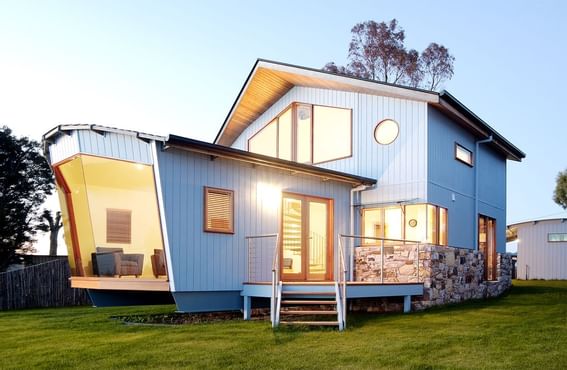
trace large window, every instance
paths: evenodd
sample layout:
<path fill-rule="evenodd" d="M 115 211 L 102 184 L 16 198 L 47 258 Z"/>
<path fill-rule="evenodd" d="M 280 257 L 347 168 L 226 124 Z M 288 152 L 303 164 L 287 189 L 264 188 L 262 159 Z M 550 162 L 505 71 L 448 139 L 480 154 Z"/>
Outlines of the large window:
<path fill-rule="evenodd" d="M 396 240 L 400 240 L 417 241 L 425 243 L 441 245 L 448 245 L 448 239 L 447 235 L 448 225 L 447 209 L 429 204 L 414 204 L 412 205 L 378 208 L 371 208 L 363 209 L 362 220 L 362 234 L 366 237 L 380 238 Z M 363 244 L 375 244 L 380 242 L 372 239 L 364 239 Z"/>
<path fill-rule="evenodd" d="M 350 109 L 314 105 L 299 103 L 294 103 L 253 136 L 248 143 L 248 151 L 301 163 L 321 163 L 347 157 L 352 155 L 352 113 Z"/>
<path fill-rule="evenodd" d="M 65 231 L 64 236 L 67 245 L 72 276 L 101 277 L 143 278 L 152 279 L 158 278 L 165 280 L 166 276 L 162 234 L 153 169 L 151 165 L 80 154 L 54 167 L 60 200 Z"/>

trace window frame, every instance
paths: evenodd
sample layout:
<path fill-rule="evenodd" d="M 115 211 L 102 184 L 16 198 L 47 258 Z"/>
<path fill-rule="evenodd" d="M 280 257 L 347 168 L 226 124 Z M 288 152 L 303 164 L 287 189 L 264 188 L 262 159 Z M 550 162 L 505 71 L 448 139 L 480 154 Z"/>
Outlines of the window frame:
<path fill-rule="evenodd" d="M 313 165 L 326 163 L 343 159 L 349 158 L 353 156 L 353 108 L 345 108 L 327 105 L 315 104 L 311 104 L 311 112 L 312 116 L 311 123 L 311 159 Z M 330 108 L 341 109 L 350 111 L 350 121 L 349 125 L 350 129 L 350 146 L 349 148 L 350 154 L 345 156 L 335 158 L 323 161 L 315 162 L 314 159 L 315 158 L 314 147 L 315 134 L 314 130 L 315 124 L 315 106 Z"/>
<path fill-rule="evenodd" d="M 385 118 L 381 120 L 375 125 L 375 127 L 373 132 L 373 136 L 376 143 L 383 146 L 388 146 L 392 144 L 397 140 L 400 135 L 400 126 L 399 122 L 392 118 Z M 377 132 L 380 126 L 386 122 L 386 121 L 390 121 L 396 124 L 397 128 L 397 131 L 396 135 L 391 141 L 387 143 L 383 143 L 378 140 L 377 136 Z"/>
<path fill-rule="evenodd" d="M 276 125 L 276 154 L 275 158 L 287 160 L 280 158 L 279 121 L 280 117 L 290 109 L 291 109 L 292 118 L 291 139 L 291 161 L 311 165 L 321 164 L 343 159 L 349 158 L 353 156 L 353 109 L 334 106 L 329 105 L 315 104 L 298 101 L 294 101 L 288 105 L 275 116 L 266 123 L 247 140 L 247 151 L 254 153 L 250 151 L 250 143 L 252 139 L 266 128 L 273 123 Z M 349 155 L 343 156 L 328 160 L 317 162 L 314 161 L 314 134 L 315 118 L 314 111 L 316 106 L 330 108 L 341 109 L 350 111 L 350 120 L 349 124 L 350 132 Z M 311 111 L 310 134 L 310 146 L 309 150 L 310 158 L 310 162 L 297 162 L 298 143 L 297 134 L 297 112 L 298 106 L 309 106 Z"/>
<path fill-rule="evenodd" d="M 454 151 L 455 159 L 460 162 L 470 167 L 474 167 L 474 153 L 470 150 L 457 142 L 455 142 L 454 149 Z M 470 154 L 470 163 L 458 157 L 458 148 L 460 148 Z"/>
<path fill-rule="evenodd" d="M 203 189 L 204 196 L 203 207 L 203 231 L 211 233 L 234 234 L 234 223 L 235 219 L 234 208 L 234 191 L 229 189 L 218 188 L 214 187 L 204 186 Z M 229 226 L 227 229 L 221 228 L 209 227 L 208 224 L 209 213 L 208 212 L 208 206 L 209 192 L 214 192 L 216 193 L 229 195 L 230 203 L 231 216 L 229 222 Z"/>
<path fill-rule="evenodd" d="M 427 238 L 429 218 L 427 210 L 427 206 L 431 206 L 435 207 L 436 221 L 436 239 L 433 243 L 428 243 L 427 240 L 421 241 L 425 243 L 440 246 L 449 247 L 449 209 L 433 203 L 413 203 L 411 204 L 397 205 L 397 207 L 401 207 L 402 211 L 401 219 L 402 223 L 402 240 L 406 240 L 406 229 L 408 220 L 406 216 L 406 207 L 414 205 L 417 206 L 425 206 L 426 212 L 426 236 Z M 365 225 L 364 221 L 366 212 L 380 210 L 380 218 L 383 224 L 385 220 L 385 209 L 390 208 L 396 208 L 395 204 L 386 205 L 386 204 L 380 207 L 361 208 L 360 219 L 361 245 L 366 246 L 374 245 L 379 243 L 379 240 L 373 240 L 370 242 L 366 242 Z M 444 209 L 446 213 L 446 244 L 440 244 L 441 234 L 440 209 Z M 385 227 L 382 227 L 383 238 L 384 237 Z"/>
<path fill-rule="evenodd" d="M 547 233 L 547 242 L 550 243 L 567 243 L 567 233 L 557 232 L 550 232 L 552 233 Z M 552 235 L 563 235 L 564 239 L 565 240 L 550 240 L 550 236 Z"/>

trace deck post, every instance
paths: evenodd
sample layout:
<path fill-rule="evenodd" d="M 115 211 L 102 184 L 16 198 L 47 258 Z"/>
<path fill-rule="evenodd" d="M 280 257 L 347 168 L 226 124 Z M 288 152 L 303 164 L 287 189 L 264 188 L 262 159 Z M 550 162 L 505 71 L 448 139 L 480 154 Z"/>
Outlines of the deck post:
<path fill-rule="evenodd" d="M 410 295 L 406 295 L 405 297 L 404 295 L 404 307 L 403 312 L 405 313 L 409 313 L 411 310 L 411 297 Z"/>
<path fill-rule="evenodd" d="M 243 308 L 244 320 L 250 320 L 251 318 L 251 297 L 249 296 L 244 296 L 244 306 Z"/>

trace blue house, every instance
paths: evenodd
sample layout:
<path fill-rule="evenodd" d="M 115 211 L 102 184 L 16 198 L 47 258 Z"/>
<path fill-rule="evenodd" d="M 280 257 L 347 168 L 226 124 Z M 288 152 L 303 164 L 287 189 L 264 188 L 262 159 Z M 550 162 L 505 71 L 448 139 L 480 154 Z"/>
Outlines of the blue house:
<path fill-rule="evenodd" d="M 252 307 L 270 302 L 273 323 L 293 323 L 297 305 L 327 305 L 331 308 L 316 313 L 333 317 L 318 323 L 344 327 L 348 302 L 364 298 L 403 297 L 404 310 L 500 293 L 510 285 L 505 249 L 506 213 L 506 160 L 522 161 L 523 153 L 447 92 L 438 93 L 327 73 L 323 71 L 258 59 L 213 143 L 207 143 L 175 135 L 165 137 L 94 125 L 60 125 L 44 135 L 45 151 L 54 171 L 60 199 L 74 287 L 88 288 L 96 305 L 123 304 L 173 297 L 180 312 L 242 310 L 248 319 Z"/>

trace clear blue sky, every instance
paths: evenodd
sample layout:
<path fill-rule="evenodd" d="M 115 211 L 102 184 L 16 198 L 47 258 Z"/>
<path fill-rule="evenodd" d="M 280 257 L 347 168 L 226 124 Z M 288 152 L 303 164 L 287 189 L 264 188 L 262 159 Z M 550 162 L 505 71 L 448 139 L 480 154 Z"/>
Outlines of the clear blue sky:
<path fill-rule="evenodd" d="M 387 21 L 395 17 L 406 32 L 406 46 L 421 50 L 433 41 L 444 44 L 456 58 L 454 78 L 445 85 L 446 89 L 526 153 L 528 158 L 522 163 L 510 162 L 508 169 L 508 221 L 512 222 L 544 216 L 567 216 L 551 199 L 557 172 L 567 167 L 567 122 L 562 113 L 566 103 L 567 7 L 563 1 L 504 2 L 486 1 L 455 2 L 421 1 L 240 1 L 236 2 L 144 1 L 0 1 L 0 124 L 8 125 L 18 134 L 37 138 L 54 126 L 67 123 L 94 123 L 161 134 L 171 133 L 212 141 L 256 58 L 260 57 L 317 68 L 329 61 L 345 63 L 351 27 L 358 22 L 368 20 Z"/>

